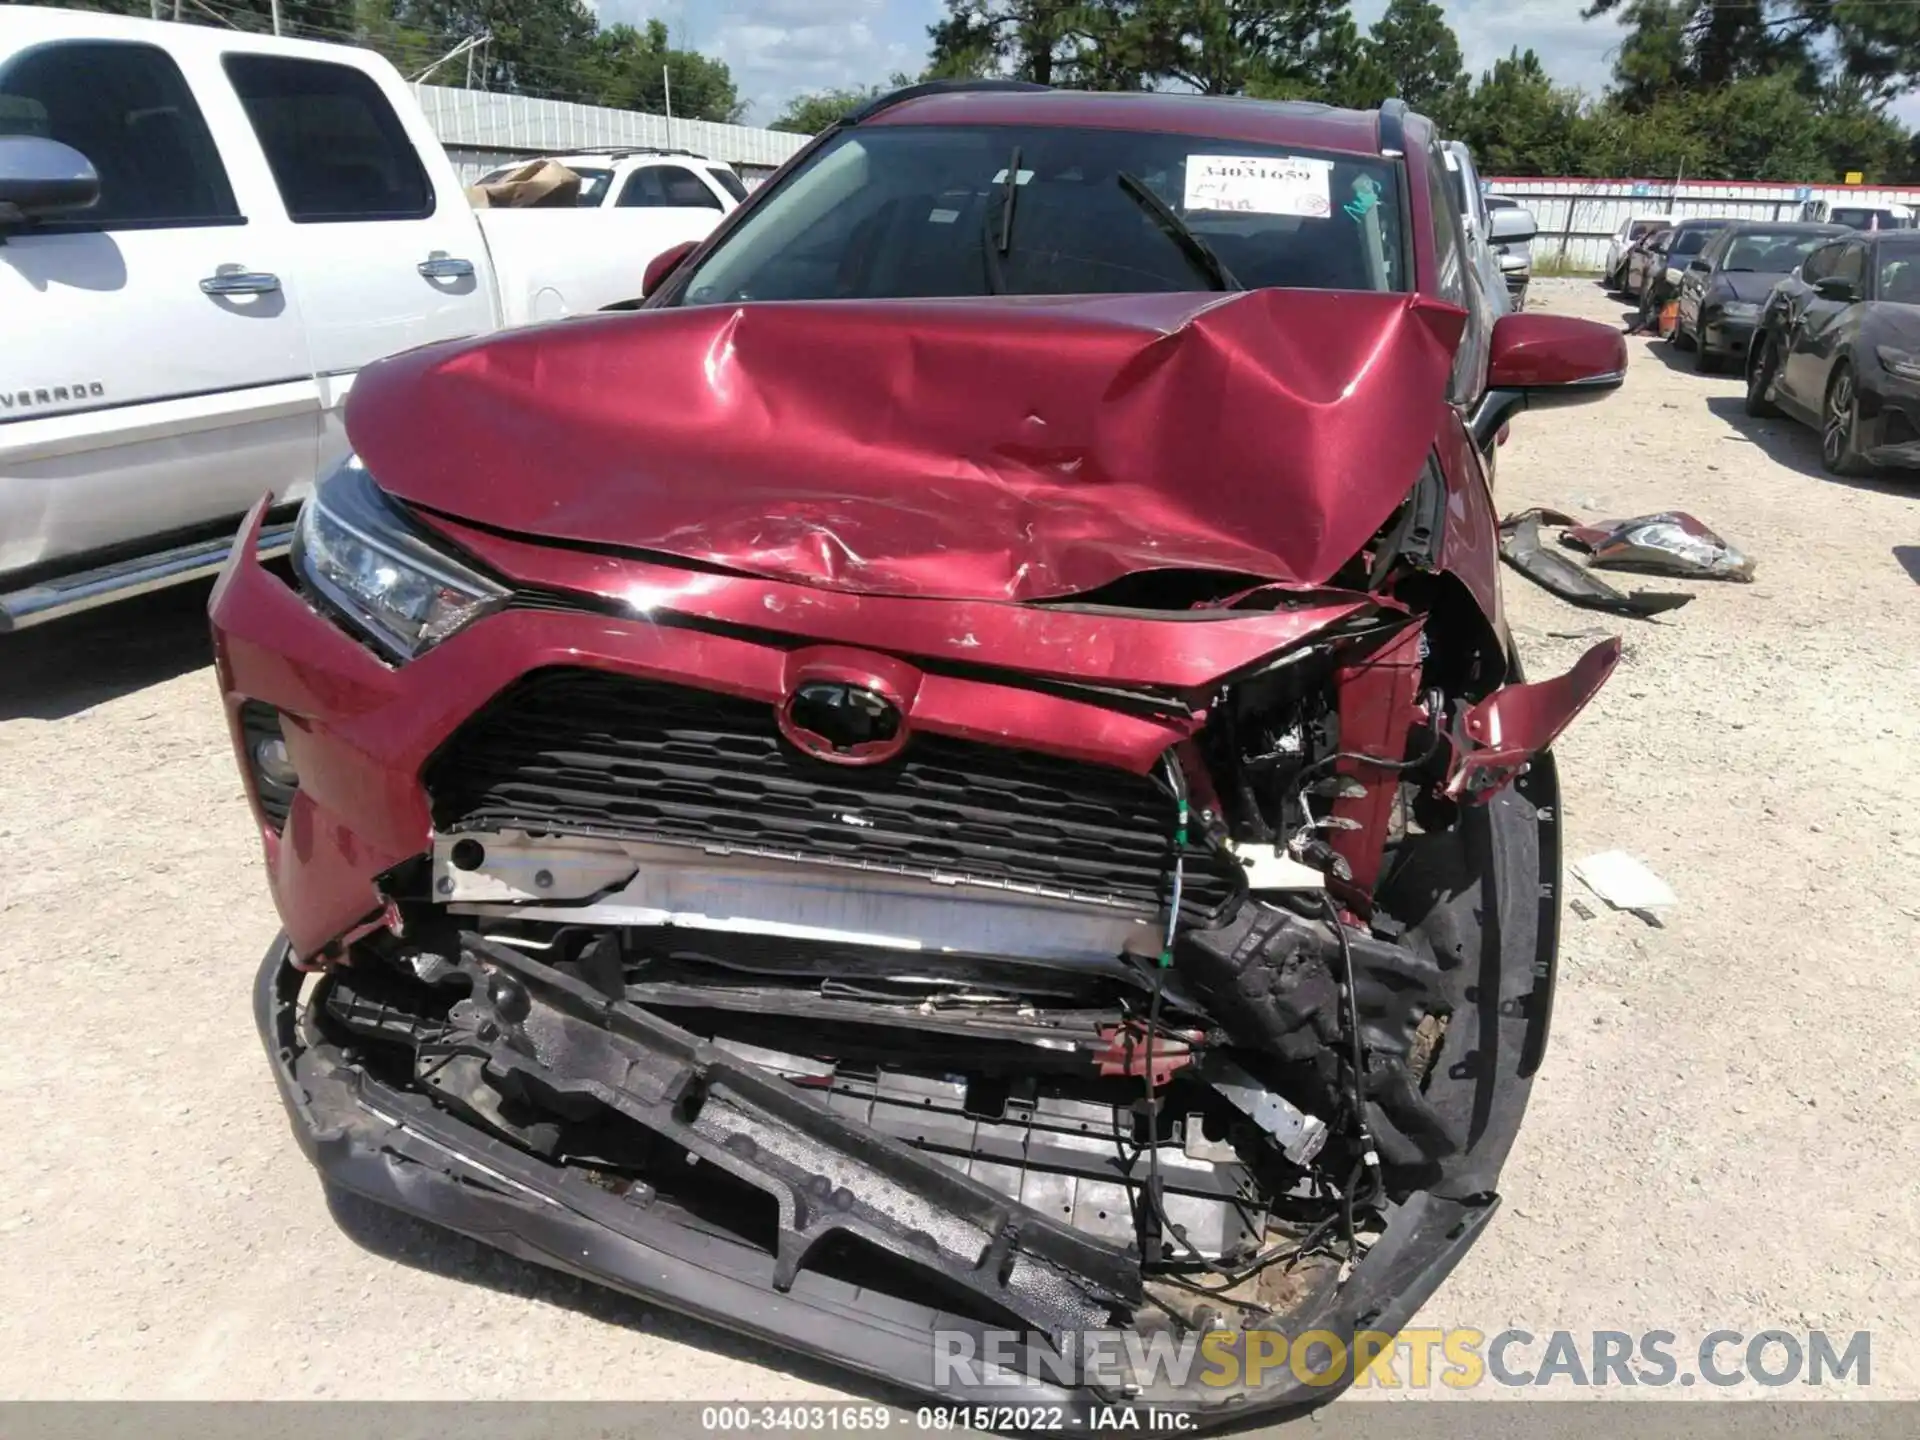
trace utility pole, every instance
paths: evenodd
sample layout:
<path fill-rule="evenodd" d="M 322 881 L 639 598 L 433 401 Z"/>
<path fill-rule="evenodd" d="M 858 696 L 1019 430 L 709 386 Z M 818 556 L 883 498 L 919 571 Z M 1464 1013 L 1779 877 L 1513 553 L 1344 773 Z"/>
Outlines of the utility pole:
<path fill-rule="evenodd" d="M 664 106 L 666 114 L 667 138 L 668 147 L 671 148 L 673 143 L 673 117 L 671 105 L 670 74 L 670 67 L 663 65 L 663 86 Z"/>
<path fill-rule="evenodd" d="M 281 0 L 272 0 L 271 10 L 273 33 L 278 37 L 282 32 Z"/>

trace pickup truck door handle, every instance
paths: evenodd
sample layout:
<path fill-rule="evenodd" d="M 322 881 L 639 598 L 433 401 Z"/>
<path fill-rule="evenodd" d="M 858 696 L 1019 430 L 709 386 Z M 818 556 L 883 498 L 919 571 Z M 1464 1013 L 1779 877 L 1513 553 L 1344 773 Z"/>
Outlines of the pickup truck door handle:
<path fill-rule="evenodd" d="M 470 260 L 449 256 L 445 251 L 433 251 L 427 260 L 419 263 L 417 267 L 418 273 L 424 277 L 432 280 L 470 278 L 475 275 L 475 266 Z"/>
<path fill-rule="evenodd" d="M 248 271 L 238 265 L 220 265 L 214 275 L 200 280 L 198 285 L 205 294 L 216 296 L 262 294 L 277 292 L 282 287 L 279 277 L 270 273 Z"/>

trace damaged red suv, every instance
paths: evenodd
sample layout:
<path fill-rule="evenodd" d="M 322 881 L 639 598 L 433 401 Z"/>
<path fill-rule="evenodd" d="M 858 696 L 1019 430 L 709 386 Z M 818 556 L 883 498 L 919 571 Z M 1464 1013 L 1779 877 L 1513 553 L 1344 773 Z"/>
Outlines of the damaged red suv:
<path fill-rule="evenodd" d="M 1341 1386 L 1155 1360 L 1222 1328 L 1235 1344 L 1399 1329 L 1484 1229 L 1546 1040 L 1555 971 L 1560 864 L 1552 742 L 1613 666 L 1611 641 L 1556 679 L 1524 683 L 1502 619 L 1487 456 L 1516 411 L 1600 395 L 1621 381 L 1625 347 L 1610 328 L 1535 314 L 1489 318 L 1427 122 L 1407 112 L 970 83 L 899 91 L 820 136 L 695 253 L 661 256 L 643 309 L 407 352 L 361 375 L 346 418 L 355 454 L 305 506 L 289 583 L 237 547 L 212 601 L 219 678 L 285 930 L 260 971 L 257 1018 L 299 1141 L 329 1182 L 527 1257 L 920 1392 L 1062 1414 L 1112 1402 L 1187 1407 L 1201 1423 L 1307 1408 Z"/>

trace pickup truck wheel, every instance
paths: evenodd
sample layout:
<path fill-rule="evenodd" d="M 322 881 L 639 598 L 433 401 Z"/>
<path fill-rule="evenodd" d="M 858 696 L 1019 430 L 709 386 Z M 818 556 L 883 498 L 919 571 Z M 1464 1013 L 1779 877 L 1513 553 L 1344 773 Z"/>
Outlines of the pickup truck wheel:
<path fill-rule="evenodd" d="M 1762 343 L 1755 357 L 1749 362 L 1746 379 L 1745 412 L 1751 416 L 1763 418 L 1777 417 L 1780 413 L 1776 396 L 1780 357 L 1778 343 L 1774 337 L 1768 335 Z"/>
<path fill-rule="evenodd" d="M 1823 467 L 1830 473 L 1843 476 L 1860 476 L 1870 473 L 1872 468 L 1858 450 L 1859 410 L 1856 382 L 1850 365 L 1844 361 L 1837 364 L 1829 383 L 1824 406 L 1821 448 Z"/>

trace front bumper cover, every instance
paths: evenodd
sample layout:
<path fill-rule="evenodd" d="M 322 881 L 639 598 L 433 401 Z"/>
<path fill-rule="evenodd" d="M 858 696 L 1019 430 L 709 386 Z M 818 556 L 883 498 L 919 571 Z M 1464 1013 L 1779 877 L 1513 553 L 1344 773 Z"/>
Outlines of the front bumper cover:
<path fill-rule="evenodd" d="M 267 952 L 255 985 L 255 1017 L 298 1143 L 327 1183 L 513 1254 L 864 1375 L 884 1394 L 902 1389 L 955 1402 L 1055 1406 L 1077 1428 L 1096 1407 L 1122 1403 L 1190 1412 L 1200 1425 L 1289 1417 L 1329 1401 L 1347 1384 L 1308 1384 L 1294 1377 L 1251 1390 L 1150 1385 L 1109 1390 L 1011 1370 L 984 1377 L 937 1364 L 937 1337 L 961 1332 L 983 1340 L 987 1331 L 977 1320 L 873 1292 L 811 1270 L 782 1277 L 777 1256 L 599 1188 L 578 1174 L 508 1145 L 412 1094 L 384 1085 L 353 1066 L 311 1023 L 309 987 L 325 983 L 297 967 L 283 936 Z M 1298 1316 L 1296 1331 L 1329 1330 L 1349 1345 L 1357 1330 L 1393 1333 L 1405 1325 L 1473 1243 L 1498 1206 L 1494 1196 L 1471 1203 L 1423 1192 L 1391 1211 L 1386 1231 L 1319 1314 Z"/>

